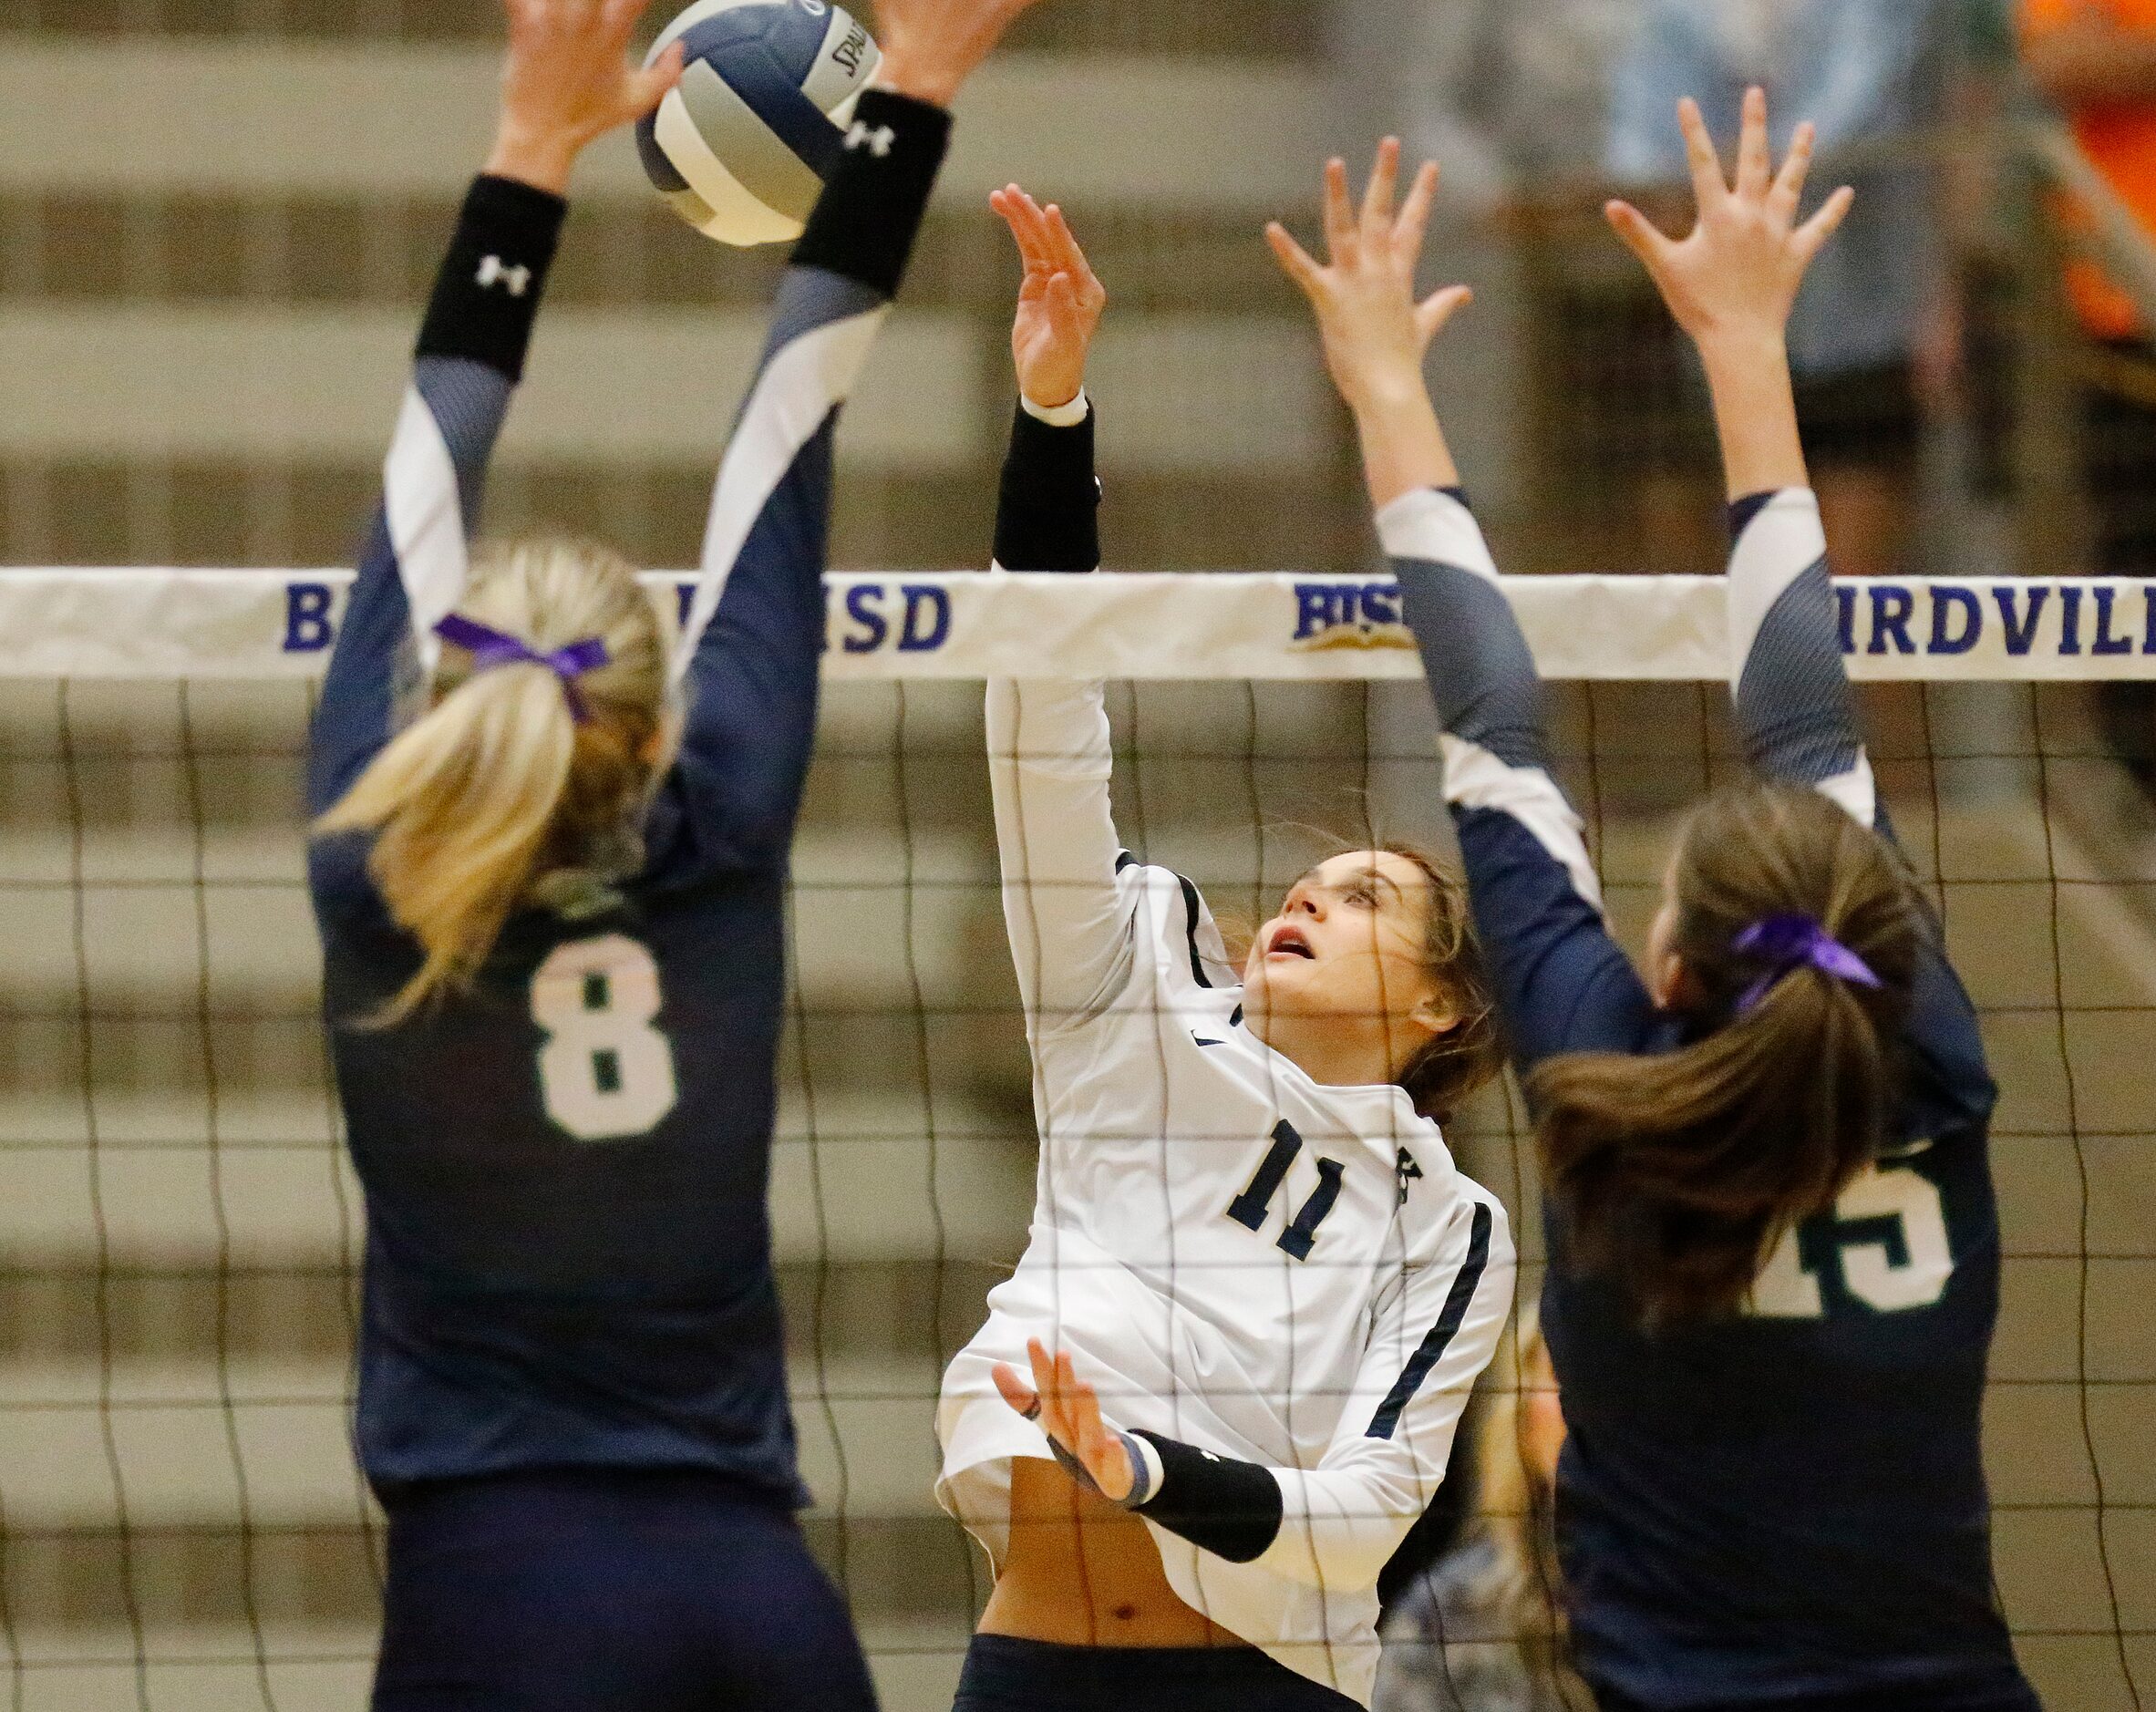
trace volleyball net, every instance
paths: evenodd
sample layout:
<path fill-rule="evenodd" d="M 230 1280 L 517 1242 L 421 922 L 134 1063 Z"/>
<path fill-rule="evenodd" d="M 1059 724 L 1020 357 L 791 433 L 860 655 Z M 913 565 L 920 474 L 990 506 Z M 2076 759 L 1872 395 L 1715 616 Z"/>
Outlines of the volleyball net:
<path fill-rule="evenodd" d="M 300 779 L 313 685 L 333 643 L 346 578 L 336 572 L 122 571 L 0 573 L 0 1707 L 313 1711 L 364 1706 L 377 1612 L 380 1533 L 346 1442 L 362 1209 L 342 1152 L 321 1037 L 318 952 L 305 897 Z M 1035 1179 L 1030 1080 L 998 903 L 977 680 L 1054 669 L 1114 680 L 1119 820 L 1129 842 L 1196 880 L 1221 913 L 1259 921 L 1330 837 L 1445 839 L 1429 696 L 1388 578 L 1283 575 L 1025 579 L 890 574 L 830 579 L 825 722 L 797 851 L 773 1215 L 814 1540 L 852 1599 L 889 1707 L 944 1707 L 987 1581 L 984 1564 L 932 1501 L 936 1380 L 1023 1243 Z M 2156 815 L 2102 735 L 2101 699 L 2156 693 L 2156 585 L 2136 580 L 1994 578 L 1844 584 L 1844 645 L 1865 690 L 1880 783 L 1980 1007 L 2003 1097 L 1993 1140 L 2007 1253 L 1986 1423 L 2001 1598 L 2048 1704 L 2097 1712 L 2144 1704 L 2156 1687 Z M 1560 775 L 1587 820 L 1615 924 L 1636 950 L 1682 809 L 1739 766 L 1728 726 L 1718 580 L 1572 576 L 1508 585 L 1548 676 Z M 1462 1166 L 1508 1201 L 1531 1298 L 1542 1263 L 1533 1161 L 1515 1092 L 1492 1090 L 1449 1131 Z M 1485 1389 L 1517 1383 L 1502 1355 Z"/>

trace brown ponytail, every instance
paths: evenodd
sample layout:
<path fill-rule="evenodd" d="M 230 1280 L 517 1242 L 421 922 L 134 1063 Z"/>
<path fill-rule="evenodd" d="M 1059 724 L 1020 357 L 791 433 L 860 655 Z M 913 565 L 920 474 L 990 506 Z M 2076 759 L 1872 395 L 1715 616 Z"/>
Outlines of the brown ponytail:
<path fill-rule="evenodd" d="M 392 1026 L 439 994 L 468 984 L 491 950 L 510 913 L 542 892 L 580 879 L 603 883 L 633 872 L 642 861 L 638 825 L 667 695 L 667 626 L 629 565 L 603 545 L 570 538 L 541 537 L 475 549 L 471 584 L 459 611 L 546 654 L 593 637 L 606 644 L 607 661 L 575 680 L 587 718 L 574 718 L 561 680 L 543 664 L 515 664 L 475 673 L 469 654 L 447 647 L 435 676 L 433 706 L 386 748 L 315 828 L 320 834 L 365 830 L 375 835 L 367 866 L 393 916 L 426 954 L 422 966 L 375 1022 Z"/>
<path fill-rule="evenodd" d="M 1895 1044 L 1906 1008 L 1920 932 L 1913 886 L 1893 847 L 1819 793 L 1777 785 L 1727 789 L 1703 803 L 1685 830 L 1673 869 L 1676 951 L 1690 1043 L 1662 1056 L 1583 1054 L 1550 1060 L 1530 1078 L 1544 1176 L 1559 1200 L 1575 1265 L 1615 1279 L 1650 1320 L 1733 1310 L 1742 1305 L 1770 1247 L 1790 1224 L 1829 1207 L 1852 1177 L 1878 1155 L 1898 1070 Z M 1868 964 L 1883 983 L 1876 990 L 1801 965 L 1783 975 L 1741 1016 L 1738 999 L 1771 969 L 1734 947 L 1748 927 L 1773 916 L 1809 916 Z"/>

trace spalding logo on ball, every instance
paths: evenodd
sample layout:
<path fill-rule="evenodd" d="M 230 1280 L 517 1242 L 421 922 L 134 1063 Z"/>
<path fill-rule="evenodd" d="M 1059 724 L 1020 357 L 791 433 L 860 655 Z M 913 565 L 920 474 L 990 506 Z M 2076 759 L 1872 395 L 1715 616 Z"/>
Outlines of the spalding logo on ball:
<path fill-rule="evenodd" d="M 638 148 L 648 177 L 676 211 L 707 236 L 738 247 L 789 241 L 799 236 L 841 149 L 856 102 L 880 60 L 880 52 L 865 28 L 839 7 L 819 0 L 698 0 L 669 26 L 651 49 L 654 60 L 677 39 L 686 46 L 682 82 L 637 129 Z"/>

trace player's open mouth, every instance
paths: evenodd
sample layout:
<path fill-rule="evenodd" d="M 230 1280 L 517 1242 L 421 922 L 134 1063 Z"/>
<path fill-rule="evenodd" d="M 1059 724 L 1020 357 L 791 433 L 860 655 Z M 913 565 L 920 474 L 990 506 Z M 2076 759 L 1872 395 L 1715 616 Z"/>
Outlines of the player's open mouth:
<path fill-rule="evenodd" d="M 1284 924 L 1274 932 L 1267 944 L 1266 954 L 1268 958 L 1285 955 L 1315 960 L 1315 952 L 1298 928 L 1289 924 Z"/>

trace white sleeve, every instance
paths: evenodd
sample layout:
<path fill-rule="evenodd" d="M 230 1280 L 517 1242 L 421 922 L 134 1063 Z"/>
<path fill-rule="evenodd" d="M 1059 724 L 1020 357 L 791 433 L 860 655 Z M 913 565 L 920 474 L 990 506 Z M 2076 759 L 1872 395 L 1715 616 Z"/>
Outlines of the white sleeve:
<path fill-rule="evenodd" d="M 1371 1588 L 1445 1478 L 1460 1418 L 1475 1383 L 1493 1356 L 1513 1301 L 1515 1258 L 1505 1213 L 1492 1199 L 1463 1199 L 1428 1263 L 1408 1267 L 1377 1303 L 1372 1334 L 1351 1401 L 1330 1448 L 1316 1470 L 1274 1469 L 1284 1496 L 1281 1531 L 1256 1564 L 1291 1580 L 1336 1593 Z"/>
<path fill-rule="evenodd" d="M 1136 869 L 1119 845 L 1110 810 L 1112 749 L 1101 685 L 1096 681 L 992 680 L 987 688 L 986 726 L 991 786 L 1000 858 L 1003 906 L 1028 1030 L 1048 1030 L 1097 1016 L 1119 996 L 1135 967 Z M 1123 884 L 1119 870 L 1130 868 L 1133 884 Z"/>

